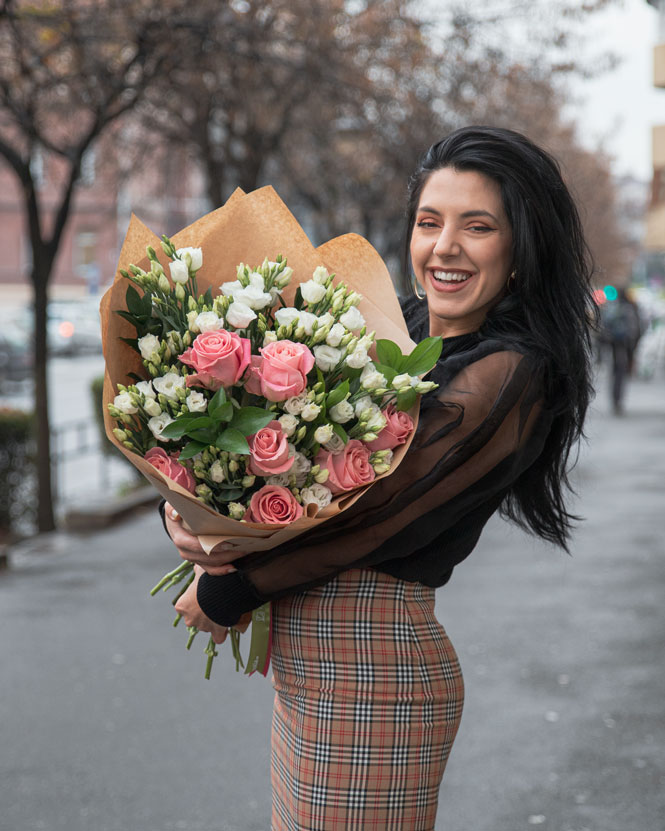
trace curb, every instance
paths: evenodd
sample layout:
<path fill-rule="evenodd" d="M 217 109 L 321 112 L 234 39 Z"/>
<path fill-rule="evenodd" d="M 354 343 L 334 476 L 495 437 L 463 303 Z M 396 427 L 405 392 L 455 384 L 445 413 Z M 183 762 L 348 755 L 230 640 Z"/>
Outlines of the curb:
<path fill-rule="evenodd" d="M 62 530 L 73 532 L 92 531 L 108 528 L 130 517 L 135 513 L 156 508 L 162 498 L 152 487 L 144 487 L 124 497 L 110 501 L 100 499 L 69 507 L 64 514 L 61 526 Z"/>

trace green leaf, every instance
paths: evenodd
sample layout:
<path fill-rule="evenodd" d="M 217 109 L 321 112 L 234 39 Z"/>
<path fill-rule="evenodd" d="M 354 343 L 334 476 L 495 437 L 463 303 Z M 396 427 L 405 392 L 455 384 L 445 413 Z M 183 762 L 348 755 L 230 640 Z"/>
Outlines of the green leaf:
<path fill-rule="evenodd" d="M 376 341 L 376 352 L 378 360 L 381 364 L 390 366 L 399 373 L 403 357 L 401 350 L 397 344 L 387 339 L 381 339 Z"/>
<path fill-rule="evenodd" d="M 293 306 L 297 309 L 300 310 L 303 308 L 304 302 L 300 288 L 299 286 L 295 294 Z"/>
<path fill-rule="evenodd" d="M 192 439 L 199 442 L 204 442 L 205 446 L 214 444 L 217 434 L 216 429 L 209 427 L 208 428 L 196 429 L 191 428 L 187 431 L 187 435 Z"/>
<path fill-rule="evenodd" d="M 344 380 L 341 384 L 331 391 L 326 400 L 326 407 L 329 409 L 342 401 L 350 391 L 348 380 Z"/>
<path fill-rule="evenodd" d="M 223 387 L 220 387 L 215 393 L 212 397 L 209 403 L 208 408 L 210 412 L 211 409 L 215 409 L 225 403 L 227 400 L 225 391 Z"/>
<path fill-rule="evenodd" d="M 245 437 L 239 430 L 230 427 L 218 436 L 215 442 L 215 446 L 219 449 L 228 451 L 234 453 L 249 455 L 250 451 L 249 446 Z"/>
<path fill-rule="evenodd" d="M 223 404 L 217 407 L 211 409 L 209 405 L 208 411 L 212 417 L 217 421 L 228 422 L 232 419 L 234 411 L 233 405 L 229 400 Z"/>
<path fill-rule="evenodd" d="M 182 450 L 179 455 L 179 459 L 180 461 L 188 459 L 205 450 L 208 445 L 197 441 L 190 441 Z"/>
<path fill-rule="evenodd" d="M 140 350 L 137 343 L 138 338 L 127 338 L 121 337 L 120 340 L 124 342 L 134 349 L 138 353 L 140 354 Z M 139 380 L 144 380 L 143 378 Z"/>
<path fill-rule="evenodd" d="M 440 356 L 442 349 L 442 338 L 440 336 L 427 338 L 420 342 L 406 360 L 403 367 L 403 372 L 413 375 L 421 375 L 427 372 L 433 368 Z"/>
<path fill-rule="evenodd" d="M 337 423 L 333 423 L 333 429 L 336 434 L 343 440 L 345 444 L 349 442 L 349 436 L 341 425 Z"/>
<path fill-rule="evenodd" d="M 377 370 L 383 374 L 386 377 L 387 383 L 390 387 L 394 378 L 399 372 L 393 367 L 382 364 L 375 364 Z"/>
<path fill-rule="evenodd" d="M 216 497 L 217 500 L 221 502 L 228 502 L 235 501 L 243 496 L 244 492 L 244 489 L 235 487 L 234 489 L 219 493 Z"/>
<path fill-rule="evenodd" d="M 214 426 L 215 421 L 207 416 L 192 414 L 184 414 L 171 423 L 166 426 L 162 432 L 167 438 L 180 438 L 186 434 L 189 434 L 191 430 L 210 427 Z"/>
<path fill-rule="evenodd" d="M 403 391 L 398 392 L 397 396 L 396 409 L 400 411 L 404 411 L 409 409 L 417 402 L 417 393 L 413 388 L 409 387 Z"/>
<path fill-rule="evenodd" d="M 137 316 L 144 314 L 144 310 L 141 297 L 135 288 L 131 284 L 127 288 L 125 298 L 128 311 L 132 314 Z"/>
<path fill-rule="evenodd" d="M 275 413 L 258 407 L 246 406 L 235 412 L 231 422 L 231 427 L 238 431 L 244 436 L 252 435 L 276 418 Z"/>

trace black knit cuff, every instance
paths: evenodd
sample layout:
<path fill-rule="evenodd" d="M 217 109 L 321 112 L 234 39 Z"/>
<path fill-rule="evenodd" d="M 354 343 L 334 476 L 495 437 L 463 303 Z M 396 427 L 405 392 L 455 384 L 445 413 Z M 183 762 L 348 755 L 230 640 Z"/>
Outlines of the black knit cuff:
<path fill-rule="evenodd" d="M 260 606 L 265 602 L 247 581 L 243 579 L 239 571 L 226 575 L 216 576 L 203 573 L 199 579 L 197 591 L 197 600 L 204 614 L 216 623 L 225 626 L 233 626 L 243 614 Z"/>

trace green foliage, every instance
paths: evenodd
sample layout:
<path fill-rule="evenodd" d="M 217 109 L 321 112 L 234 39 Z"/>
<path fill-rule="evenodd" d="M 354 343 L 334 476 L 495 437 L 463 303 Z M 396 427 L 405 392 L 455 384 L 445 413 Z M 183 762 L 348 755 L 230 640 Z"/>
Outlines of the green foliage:
<path fill-rule="evenodd" d="M 13 533 L 28 534 L 34 531 L 36 516 L 36 482 L 35 445 L 33 433 L 34 421 L 33 414 L 11 409 L 0 408 L 0 540 Z"/>

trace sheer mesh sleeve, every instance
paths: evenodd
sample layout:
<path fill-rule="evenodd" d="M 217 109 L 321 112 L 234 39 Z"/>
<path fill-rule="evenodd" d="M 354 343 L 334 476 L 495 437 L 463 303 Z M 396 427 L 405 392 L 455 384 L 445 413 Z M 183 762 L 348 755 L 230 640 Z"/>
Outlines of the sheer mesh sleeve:
<path fill-rule="evenodd" d="M 537 428 L 542 407 L 540 375 L 527 357 L 512 351 L 496 351 L 464 367 L 448 383 L 424 398 L 419 427 L 411 448 L 396 471 L 375 484 L 359 501 L 337 518 L 279 548 L 247 556 L 236 562 L 243 581 L 261 598 L 272 599 L 325 582 L 340 571 L 356 567 L 384 566 L 383 570 L 399 574 L 400 564 L 406 561 L 406 579 L 416 579 L 439 586 L 447 572 L 470 551 L 469 542 L 449 535 L 461 519 L 480 511 L 476 539 L 489 515 L 496 509 L 513 481 L 534 461 L 542 446 L 542 429 Z"/>

